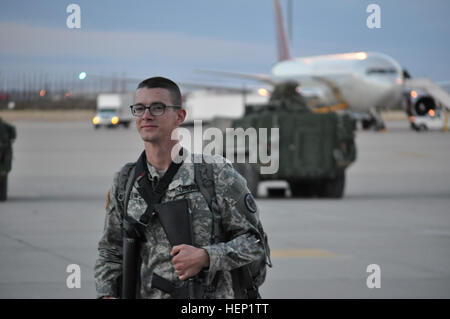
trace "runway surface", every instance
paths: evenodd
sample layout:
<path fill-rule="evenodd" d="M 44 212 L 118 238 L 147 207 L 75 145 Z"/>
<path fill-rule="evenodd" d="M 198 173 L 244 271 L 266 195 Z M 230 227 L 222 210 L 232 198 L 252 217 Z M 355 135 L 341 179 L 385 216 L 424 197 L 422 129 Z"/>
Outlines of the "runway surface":
<path fill-rule="evenodd" d="M 268 271 L 267 279 L 261 291 L 265 298 L 450 298 L 450 133 L 438 132 L 417 133 L 409 130 L 405 122 L 387 122 L 387 133 L 358 131 L 357 136 L 358 159 L 347 171 L 346 197 L 341 200 L 295 199 L 257 199 L 263 223 L 269 237 L 274 267 Z M 142 151 L 142 143 L 135 129 L 94 130 L 89 123 L 50 123 L 21 122 L 16 124 L 18 137 L 14 145 L 13 169 L 9 177 L 9 201 L 0 204 L 0 298 L 95 298 L 93 267 L 97 254 L 97 243 L 102 233 L 106 195 L 114 174 L 125 162 L 134 161 Z M 69 289 L 65 283 L 69 274 L 65 271 L 69 264 L 78 264 L 81 270 L 81 288 Z M 380 267 L 380 288 L 367 288 L 367 265 L 375 264 Z"/>

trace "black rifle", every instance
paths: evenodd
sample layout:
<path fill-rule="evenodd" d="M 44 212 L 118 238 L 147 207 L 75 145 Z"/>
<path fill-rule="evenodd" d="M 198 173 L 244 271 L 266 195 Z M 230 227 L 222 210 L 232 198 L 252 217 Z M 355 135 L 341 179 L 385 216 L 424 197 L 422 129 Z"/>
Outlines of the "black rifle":
<path fill-rule="evenodd" d="M 125 216 L 123 220 L 123 255 L 121 295 L 121 299 L 135 299 L 138 287 L 139 269 L 140 264 L 139 257 L 139 252 L 140 230 L 141 224 L 130 216 Z"/>
<path fill-rule="evenodd" d="M 191 210 L 187 199 L 183 199 L 165 203 L 157 204 L 153 206 L 168 239 L 172 247 L 181 244 L 193 245 Z M 198 299 L 203 297 L 203 286 L 196 277 L 190 278 L 185 281 L 180 285 L 176 286 L 169 281 L 154 273 L 152 281 L 152 286 L 170 294 L 175 298 L 179 298 Z"/>

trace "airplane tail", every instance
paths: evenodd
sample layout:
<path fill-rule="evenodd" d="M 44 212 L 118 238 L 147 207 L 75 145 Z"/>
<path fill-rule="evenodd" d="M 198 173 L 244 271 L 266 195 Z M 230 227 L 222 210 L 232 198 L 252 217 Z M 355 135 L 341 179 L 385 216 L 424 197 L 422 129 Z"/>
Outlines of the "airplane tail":
<path fill-rule="evenodd" d="M 273 0 L 275 17 L 276 23 L 276 28 L 278 52 L 278 62 L 292 59 L 291 58 L 289 44 L 288 39 L 283 21 L 281 6 L 279 0 Z M 197 70 L 197 72 L 213 74 L 221 76 L 225 76 L 235 78 L 239 78 L 243 79 L 254 80 L 260 82 L 264 82 L 268 84 L 275 84 L 275 80 L 271 76 L 267 74 L 251 74 L 236 72 L 231 72 L 211 70 Z"/>
<path fill-rule="evenodd" d="M 281 6 L 279 0 L 273 0 L 274 5 L 275 15 L 277 30 L 277 35 L 278 57 L 278 61 L 288 60 L 291 58 L 289 44 L 288 39 L 286 33 L 281 10 Z"/>

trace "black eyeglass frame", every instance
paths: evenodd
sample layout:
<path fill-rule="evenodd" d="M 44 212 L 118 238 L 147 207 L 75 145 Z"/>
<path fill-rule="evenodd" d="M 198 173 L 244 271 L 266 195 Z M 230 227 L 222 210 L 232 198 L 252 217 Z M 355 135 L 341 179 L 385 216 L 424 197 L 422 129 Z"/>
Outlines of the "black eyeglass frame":
<path fill-rule="evenodd" d="M 130 105 L 130 109 L 133 116 L 136 117 L 141 117 L 146 113 L 144 112 L 148 109 L 150 114 L 153 116 L 162 116 L 165 112 L 165 110 L 169 107 L 180 109 L 182 108 L 182 106 L 176 105 L 167 105 L 161 102 L 155 102 L 150 105 L 146 105 L 141 103 L 133 104 L 135 105 Z M 135 106 L 139 106 L 137 105 L 145 107 L 143 112 L 142 115 L 136 115 L 134 109 Z M 158 106 L 163 106 L 163 110 L 162 113 L 158 114 L 154 114 L 154 108 Z"/>

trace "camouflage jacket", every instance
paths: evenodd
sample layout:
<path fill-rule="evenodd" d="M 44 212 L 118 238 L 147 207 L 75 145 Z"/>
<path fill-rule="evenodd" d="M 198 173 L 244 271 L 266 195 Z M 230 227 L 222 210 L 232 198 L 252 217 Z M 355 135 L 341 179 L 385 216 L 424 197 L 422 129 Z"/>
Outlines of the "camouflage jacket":
<path fill-rule="evenodd" d="M 221 229 L 230 241 L 214 243 L 212 233 L 212 214 L 205 199 L 196 184 L 194 178 L 194 165 L 192 161 L 183 163 L 169 185 L 162 202 L 186 198 L 191 202 L 194 240 L 195 246 L 204 248 L 208 252 L 210 263 L 209 268 L 204 270 L 199 273 L 214 298 L 234 298 L 230 271 L 260 258 L 264 253 L 264 247 L 257 228 L 250 223 L 248 218 L 252 218 L 246 203 L 245 198 L 249 192 L 245 180 L 223 157 L 215 156 L 208 158 L 212 161 L 217 202 L 220 214 L 216 213 L 214 217 L 220 219 Z M 95 273 L 97 297 L 118 295 L 118 280 L 122 270 L 122 238 L 121 225 L 123 216 L 117 203 L 116 191 L 118 180 L 118 173 L 116 173 L 112 187 L 108 193 L 104 231 L 98 246 L 99 256 L 95 265 Z M 140 298 L 171 298 L 169 295 L 151 286 L 153 272 L 176 284 L 180 283 L 171 260 L 170 252 L 171 246 L 157 218 L 153 218 L 145 233 L 146 240 L 141 247 L 140 255 L 142 262 L 140 272 Z M 135 183 L 130 195 L 127 212 L 131 216 L 138 220 L 148 206 L 137 190 L 138 185 Z M 147 164 L 151 180 L 158 175 L 154 167 Z"/>
<path fill-rule="evenodd" d="M 4 121 L 0 117 L 0 174 L 5 174 L 11 171 L 12 165 L 12 154 L 13 156 L 12 148 L 12 144 L 16 136 L 16 131 L 15 127 L 11 125 Z"/>

